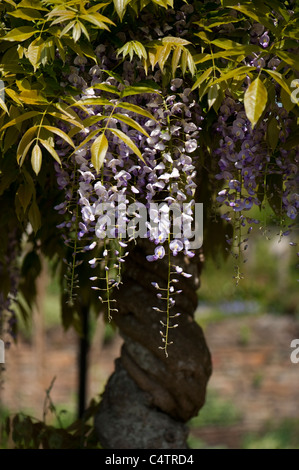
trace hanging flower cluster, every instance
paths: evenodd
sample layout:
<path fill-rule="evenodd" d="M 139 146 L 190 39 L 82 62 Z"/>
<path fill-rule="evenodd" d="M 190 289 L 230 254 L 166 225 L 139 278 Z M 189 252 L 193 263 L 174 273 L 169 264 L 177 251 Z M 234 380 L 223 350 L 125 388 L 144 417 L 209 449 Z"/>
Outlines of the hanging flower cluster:
<path fill-rule="evenodd" d="M 219 111 L 218 121 L 214 128 L 220 137 L 219 146 L 214 152 L 220 172 L 214 177 L 223 182 L 223 187 L 218 193 L 216 200 L 222 208 L 222 217 L 228 221 L 234 223 L 237 232 L 246 226 L 251 230 L 251 224 L 260 222 L 245 214 L 255 205 L 262 206 L 265 196 L 275 212 L 282 220 L 286 217 L 292 220 L 296 219 L 299 206 L 299 197 L 297 191 L 299 179 L 298 171 L 299 153 L 299 146 L 287 151 L 282 145 L 275 148 L 275 157 L 273 157 L 273 148 L 271 138 L 269 134 L 269 121 L 274 124 L 280 142 L 285 142 L 291 133 L 291 120 L 287 119 L 287 114 L 284 108 L 277 104 L 273 103 L 266 117 L 254 131 L 246 116 L 243 105 L 231 97 L 226 97 Z M 232 239 L 227 238 L 227 243 L 240 249 L 241 245 L 246 246 L 248 239 L 239 235 Z M 282 231 L 281 235 L 289 233 L 289 226 Z"/>
<path fill-rule="evenodd" d="M 99 44 L 95 51 L 101 65 L 89 66 L 86 58 L 77 56 L 64 79 L 78 90 L 76 111 L 86 127 L 75 136 L 77 148 L 75 152 L 62 141 L 59 153 L 63 166 L 56 165 L 58 187 L 65 192 L 65 200 L 55 208 L 65 217 L 58 227 L 66 230 L 65 242 L 73 246 L 72 258 L 68 268 L 70 299 L 75 298 L 75 268 L 81 262 L 77 258 L 78 253 L 91 251 L 89 265 L 105 274 L 92 276 L 93 288 L 100 291 L 99 282 L 104 281 L 106 295 L 100 292 L 99 299 L 107 303 L 109 320 L 115 310 L 111 290 L 121 282 L 121 268 L 129 251 L 129 241 L 141 235 L 153 242 L 153 252 L 147 256 L 147 262 L 155 262 L 164 258 L 168 259 L 169 271 L 167 286 L 154 286 L 159 292 L 156 297 L 165 302 L 165 308 L 153 307 L 166 317 L 160 321 L 165 330 L 161 331 L 163 348 L 167 354 L 169 328 L 176 327 L 170 323 L 180 312 L 173 313 L 176 276 L 191 276 L 173 261 L 179 252 L 188 257 L 194 256 L 188 236 L 184 236 L 184 223 L 194 224 L 195 192 L 197 188 L 197 172 L 203 170 L 201 131 L 204 115 L 195 92 L 188 88 L 182 78 L 173 78 L 165 89 L 162 72 L 157 66 L 146 76 L 141 57 L 133 61 L 124 59 L 121 65 L 121 76 L 109 72 L 120 65 L 120 59 L 111 44 Z M 220 106 L 217 122 L 212 129 L 220 145 L 212 152 L 219 168 L 215 178 L 223 185 L 216 198 L 224 219 L 234 225 L 235 236 L 226 240 L 234 257 L 240 256 L 241 247 L 246 249 L 248 237 L 243 235 L 243 230 L 251 231 L 251 225 L 259 221 L 250 216 L 250 210 L 254 205 L 261 206 L 266 195 L 275 212 L 295 220 L 298 209 L 297 183 L 298 148 L 289 150 L 277 145 L 278 140 L 283 143 L 289 137 L 292 124 L 281 104 L 273 102 L 258 127 L 254 130 L 246 115 L 243 103 L 228 93 Z M 185 4 L 178 13 L 170 9 L 162 26 L 158 24 L 154 16 L 148 13 L 140 15 L 143 23 L 134 34 L 134 40 L 154 41 L 164 36 L 187 37 L 194 8 Z M 259 70 L 266 66 L 275 71 L 280 62 L 278 57 L 271 58 L 262 52 L 249 57 L 244 63 Z M 251 42 L 265 49 L 269 46 L 270 36 L 263 26 L 255 23 L 250 33 Z M 182 217 L 175 231 L 171 208 L 184 206 Z M 119 38 L 124 44 L 133 38 L 122 32 Z M 235 29 L 234 24 L 225 24 L 220 29 L 227 32 Z M 94 158 L 93 148 L 99 148 L 100 166 Z M 149 216 L 141 229 L 143 207 Z M 145 79 L 155 85 L 145 89 L 143 83 Z M 269 130 L 271 126 L 276 129 L 270 135 Z M 144 92 L 138 92 L 139 82 Z M 238 281 L 241 275 L 239 270 L 236 275 Z M 100 256 L 96 251 L 102 246 Z"/>
<path fill-rule="evenodd" d="M 115 78 L 105 71 L 116 59 L 107 46 L 99 45 L 95 51 L 101 61 L 102 67 L 95 66 L 88 68 L 87 61 L 77 57 L 71 67 L 71 74 L 64 78 L 81 91 L 76 98 L 84 105 L 84 109 L 75 109 L 88 126 L 77 135 L 77 150 L 70 155 L 71 151 L 62 140 L 59 153 L 63 162 L 61 167 L 56 165 L 58 187 L 66 192 L 64 201 L 54 208 L 65 218 L 58 227 L 65 231 L 65 242 L 73 245 L 73 255 L 68 268 L 70 300 L 75 298 L 75 278 L 76 256 L 79 251 L 91 251 L 90 265 L 95 268 L 104 266 L 104 278 L 96 275 L 91 278 L 95 289 L 100 289 L 98 281 L 106 281 L 106 295 L 100 294 L 99 299 L 107 303 L 109 319 L 114 309 L 110 293 L 111 288 L 119 284 L 121 277 L 121 266 L 128 254 L 127 243 L 139 234 L 138 220 L 142 215 L 142 207 L 146 210 L 147 215 L 142 236 L 153 242 L 153 254 L 146 257 L 149 262 L 157 261 L 167 255 L 176 275 L 189 276 L 178 266 L 173 265 L 171 259 L 181 252 L 192 258 L 195 252 L 190 248 L 190 229 L 186 231 L 186 226 L 192 227 L 195 202 L 196 176 L 199 163 L 198 159 L 202 114 L 196 95 L 188 88 L 183 88 L 183 80 L 177 77 L 171 81 L 169 93 L 164 97 L 159 90 L 163 76 L 158 71 L 146 78 L 157 83 L 156 91 L 140 94 L 136 87 L 131 94 L 130 88 L 135 77 L 135 64 L 128 61 L 124 61 L 122 80 Z M 95 167 L 92 155 L 92 148 L 100 134 L 106 145 L 104 160 L 99 172 Z M 166 295 L 166 323 L 161 319 L 166 329 L 163 349 L 167 352 L 170 318 L 177 314 L 170 315 L 170 308 L 174 308 L 175 302 L 170 295 Z M 174 217 L 171 211 L 175 208 L 181 209 L 181 218 L 173 229 Z M 170 277 L 165 288 L 167 292 L 175 294 L 174 282 Z M 103 248 L 100 256 L 93 256 L 100 244 Z M 125 90 L 126 100 L 119 100 L 119 94 Z M 74 235 L 75 239 L 71 240 L 69 235 Z M 136 148 L 141 152 L 136 155 Z"/>

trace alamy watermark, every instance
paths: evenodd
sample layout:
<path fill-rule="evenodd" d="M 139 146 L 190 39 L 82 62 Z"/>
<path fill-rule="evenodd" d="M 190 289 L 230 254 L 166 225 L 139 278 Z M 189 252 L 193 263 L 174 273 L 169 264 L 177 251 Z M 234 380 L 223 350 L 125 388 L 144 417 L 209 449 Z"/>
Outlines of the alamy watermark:
<path fill-rule="evenodd" d="M 146 206 L 142 202 L 137 202 L 127 205 L 126 200 L 121 197 L 116 201 L 97 204 L 96 212 L 97 220 L 95 228 L 95 233 L 98 239 L 113 238 L 131 239 L 146 238 L 161 243 L 170 238 L 173 240 L 178 239 L 188 240 L 188 249 L 197 249 L 201 247 L 203 243 L 203 203 L 196 203 L 192 201 L 188 203 L 151 203 Z M 85 206 L 82 211 L 83 219 L 89 219 L 89 206 Z"/>
<path fill-rule="evenodd" d="M 4 364 L 5 362 L 5 345 L 4 341 L 0 339 L 0 364 Z"/>
<path fill-rule="evenodd" d="M 291 352 L 290 359 L 293 364 L 298 364 L 299 362 L 299 339 L 293 339 L 291 342 L 290 347 L 295 349 Z"/>
<path fill-rule="evenodd" d="M 3 81 L 1 79 L 0 82 L 0 99 L 4 104 L 5 100 L 5 85 Z"/>
<path fill-rule="evenodd" d="M 291 95 L 291 99 L 292 103 L 297 104 L 299 104 L 299 79 L 294 79 L 293 81 L 292 79 L 291 85 L 290 83 L 291 88 L 295 88 L 296 89 L 292 91 Z"/>

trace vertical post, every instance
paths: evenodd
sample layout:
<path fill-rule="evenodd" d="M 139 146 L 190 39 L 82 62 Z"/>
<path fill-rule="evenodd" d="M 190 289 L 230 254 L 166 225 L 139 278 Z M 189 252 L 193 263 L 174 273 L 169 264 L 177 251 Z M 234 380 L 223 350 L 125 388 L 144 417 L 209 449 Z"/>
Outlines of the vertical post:
<path fill-rule="evenodd" d="M 36 280 L 36 300 L 34 305 L 32 314 L 33 316 L 33 342 L 35 361 L 35 368 L 36 380 L 39 387 L 43 389 L 46 389 L 45 376 L 45 346 L 46 342 L 45 333 L 45 309 L 44 304 L 47 291 L 48 279 L 48 274 L 46 261 L 42 255 L 40 255 L 41 265 L 41 270 L 39 275 Z"/>
<path fill-rule="evenodd" d="M 88 354 L 90 345 L 89 342 L 89 305 L 82 305 L 81 310 L 82 331 L 82 335 L 79 340 L 79 347 L 78 370 L 79 368 L 78 375 L 78 417 L 82 418 L 83 415 L 86 408 L 87 382 L 88 374 Z"/>

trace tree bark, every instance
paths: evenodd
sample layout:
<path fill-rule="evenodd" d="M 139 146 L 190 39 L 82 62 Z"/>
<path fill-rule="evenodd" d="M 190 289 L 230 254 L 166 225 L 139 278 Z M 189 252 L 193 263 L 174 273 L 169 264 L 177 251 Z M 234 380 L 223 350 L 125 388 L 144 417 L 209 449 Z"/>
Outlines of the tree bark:
<path fill-rule="evenodd" d="M 189 259 L 177 256 L 171 260 L 181 265 L 192 277 L 187 279 L 182 276 L 176 287 L 184 291 L 176 297 L 176 312 L 180 312 L 177 328 L 170 329 L 170 340 L 174 343 L 168 347 L 168 358 L 161 349 L 160 320 L 165 321 L 162 313 L 152 310 L 153 305 L 162 308 L 156 296 L 157 291 L 151 283 L 156 282 L 162 287 L 166 286 L 168 267 L 166 260 L 159 260 L 153 263 L 147 262 L 145 256 L 152 253 L 152 245 L 146 240 L 140 240 L 128 256 L 122 284 L 117 293 L 118 311 L 112 318 L 117 325 L 124 340 L 120 358 L 116 360 L 116 367 L 106 386 L 95 422 L 95 426 L 100 442 L 105 449 L 182 449 L 187 447 L 188 430 L 185 424 L 190 418 L 196 415 L 204 403 L 207 383 L 212 371 L 210 354 L 201 328 L 193 319 L 194 312 L 197 306 L 196 290 L 199 286 L 199 278 L 201 267 L 199 256 Z"/>

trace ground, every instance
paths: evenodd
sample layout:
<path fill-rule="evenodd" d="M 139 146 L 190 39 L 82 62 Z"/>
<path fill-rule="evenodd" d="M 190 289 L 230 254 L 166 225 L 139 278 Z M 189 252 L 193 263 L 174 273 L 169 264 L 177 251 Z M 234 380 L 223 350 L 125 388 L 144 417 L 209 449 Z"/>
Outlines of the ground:
<path fill-rule="evenodd" d="M 242 448 L 251 436 L 263 436 L 282 423 L 299 418 L 299 364 L 293 364 L 290 359 L 292 339 L 299 338 L 299 321 L 292 315 L 230 315 L 224 314 L 208 321 L 199 309 L 198 319 L 203 325 L 205 333 L 213 358 L 213 374 L 209 384 L 206 405 L 199 414 L 190 424 L 190 446 L 194 448 L 201 447 L 213 447 Z M 59 327 L 39 328 L 40 333 L 26 340 L 22 334 L 16 345 L 12 345 L 6 353 L 6 368 L 4 390 L 2 390 L 2 405 L 13 412 L 23 410 L 38 418 L 42 418 L 45 392 L 54 377 L 56 378 L 51 394 L 52 400 L 58 409 L 67 409 L 70 420 L 76 411 L 77 361 L 77 350 L 78 340 L 73 330 L 63 333 Z M 108 336 L 103 323 L 99 320 L 94 333 L 89 363 L 88 398 L 98 397 L 103 390 L 106 381 L 114 367 L 114 359 L 118 356 L 122 341 L 117 335 Z M 299 428 L 297 425 L 292 431 L 290 446 L 299 445 Z M 267 441 L 257 437 L 251 441 L 251 447 L 257 447 Z M 269 446 L 280 446 L 279 441 L 273 444 L 273 439 Z"/>

